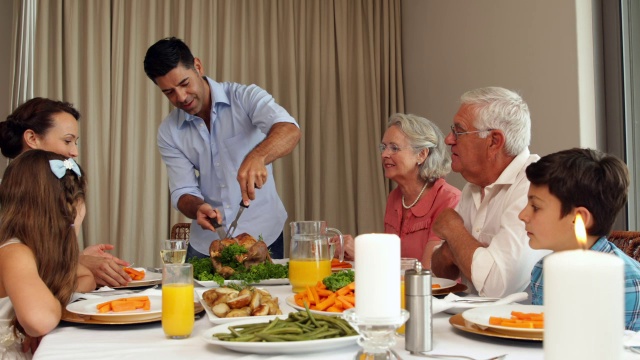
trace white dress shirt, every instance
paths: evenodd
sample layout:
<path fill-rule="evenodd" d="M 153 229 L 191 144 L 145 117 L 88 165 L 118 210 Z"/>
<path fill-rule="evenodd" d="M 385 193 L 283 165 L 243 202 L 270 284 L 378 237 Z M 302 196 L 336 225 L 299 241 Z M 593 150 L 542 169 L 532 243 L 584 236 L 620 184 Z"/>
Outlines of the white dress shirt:
<path fill-rule="evenodd" d="M 527 203 L 529 184 L 525 171 L 529 164 L 540 159 L 539 155 L 531 155 L 527 148 L 511 162 L 494 183 L 484 188 L 484 198 L 482 198 L 483 187 L 468 183 L 463 188 L 461 199 L 456 210 L 464 220 L 465 228 L 481 243 L 488 247 L 480 247 L 474 252 L 471 267 L 472 280 L 463 279 L 471 292 L 476 292 L 482 296 L 500 297 L 513 293 L 527 290 L 530 282 L 532 268 L 539 259 L 550 252 L 546 250 L 534 250 L 529 247 L 529 239 L 526 233 L 524 223 L 518 219 L 518 215 Z"/>

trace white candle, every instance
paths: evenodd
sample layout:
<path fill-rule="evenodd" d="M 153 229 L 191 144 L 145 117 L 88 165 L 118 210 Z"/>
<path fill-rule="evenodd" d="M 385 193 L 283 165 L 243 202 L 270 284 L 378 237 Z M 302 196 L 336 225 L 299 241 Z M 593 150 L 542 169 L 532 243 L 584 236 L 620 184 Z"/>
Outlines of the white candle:
<path fill-rule="evenodd" d="M 588 360 L 618 360 L 622 358 L 624 323 L 624 262 L 615 255 L 588 250 L 570 250 L 556 253 L 545 258 L 543 266 L 544 282 L 544 310 L 545 314 L 544 349 L 545 360 L 575 359 Z M 576 233 L 580 234 L 582 229 L 577 229 Z M 575 223 L 582 224 L 581 219 Z"/>
<path fill-rule="evenodd" d="M 399 295 L 400 285 L 400 239 L 397 235 L 389 234 L 366 234 L 355 237 L 355 253 L 356 313 L 359 319 L 379 319 L 396 318 L 400 316 L 400 299 Z"/>

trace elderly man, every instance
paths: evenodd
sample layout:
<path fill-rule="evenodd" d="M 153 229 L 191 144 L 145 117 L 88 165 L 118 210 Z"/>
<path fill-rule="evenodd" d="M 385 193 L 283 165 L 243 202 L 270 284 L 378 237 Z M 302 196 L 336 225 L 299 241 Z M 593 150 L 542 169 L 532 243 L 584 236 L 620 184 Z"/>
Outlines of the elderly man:
<path fill-rule="evenodd" d="M 527 104 L 518 94 L 504 88 L 489 87 L 470 91 L 461 96 L 461 104 L 445 142 L 452 147 L 452 170 L 460 173 L 468 181 L 463 190 L 457 209 L 445 209 L 436 220 L 433 231 L 446 241 L 433 253 L 432 270 L 436 276 L 452 279 L 462 278 L 472 291 L 481 295 L 498 297 L 527 289 L 534 264 L 549 252 L 533 250 L 528 246 L 528 239 L 524 225 L 517 217 L 526 204 L 529 184 L 524 171 L 529 164 L 538 160 L 539 156 L 530 154 L 528 147 L 530 140 L 530 116 Z"/>

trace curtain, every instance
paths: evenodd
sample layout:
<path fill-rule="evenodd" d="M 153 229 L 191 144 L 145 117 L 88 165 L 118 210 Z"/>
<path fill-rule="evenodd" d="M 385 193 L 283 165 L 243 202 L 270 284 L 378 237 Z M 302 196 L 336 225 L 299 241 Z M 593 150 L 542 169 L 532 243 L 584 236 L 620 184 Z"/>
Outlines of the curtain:
<path fill-rule="evenodd" d="M 148 46 L 163 37 L 176 36 L 184 40 L 203 62 L 205 74 L 215 80 L 257 84 L 267 90 L 299 123 L 304 135 L 293 153 L 274 162 L 274 180 L 290 220 L 326 220 L 328 224 L 354 236 L 361 233 L 383 231 L 383 216 L 389 184 L 383 177 L 377 149 L 389 115 L 403 111 L 400 22 L 400 0 L 363 0 L 359 1 L 295 0 L 135 0 L 88 1 L 84 0 L 39 0 L 35 45 L 34 94 L 73 102 L 80 111 L 80 162 L 87 172 L 89 187 L 87 216 L 83 225 L 83 245 L 112 242 L 116 247 L 115 254 L 141 266 L 159 265 L 160 240 L 168 237 L 171 224 L 187 220 L 170 206 L 166 171 L 156 147 L 156 128 L 173 107 L 144 73 L 142 62 Z"/>
<path fill-rule="evenodd" d="M 14 4 L 13 9 L 14 13 L 12 47 L 13 45 L 15 57 L 12 60 L 12 83 L 11 106 L 13 110 L 20 104 L 33 97 L 34 86 L 33 81 L 34 50 L 37 8 L 36 0 L 14 0 Z"/>

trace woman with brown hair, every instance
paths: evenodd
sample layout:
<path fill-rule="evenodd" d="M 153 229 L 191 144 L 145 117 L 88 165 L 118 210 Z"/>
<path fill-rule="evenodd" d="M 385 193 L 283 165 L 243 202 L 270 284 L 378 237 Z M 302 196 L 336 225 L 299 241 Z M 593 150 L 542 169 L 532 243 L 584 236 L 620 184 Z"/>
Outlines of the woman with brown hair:
<path fill-rule="evenodd" d="M 79 154 L 77 144 L 79 138 L 78 133 L 78 122 L 80 118 L 80 114 L 70 103 L 37 97 L 27 101 L 16 108 L 4 121 L 0 122 L 0 150 L 5 157 L 12 159 L 26 151 L 36 149 L 51 151 L 62 155 L 68 158 L 76 158 Z M 86 247 L 80 254 L 79 259 L 80 263 L 89 268 L 93 274 L 98 285 L 117 286 L 124 286 L 132 279 L 123 271 L 122 266 L 129 266 L 129 263 L 105 252 L 114 248 L 112 244 L 97 244 Z"/>
<path fill-rule="evenodd" d="M 96 285 L 91 272 L 77 261 L 79 252 L 77 236 L 85 214 L 85 202 L 86 178 L 74 160 L 55 153 L 33 149 L 22 154 L 9 164 L 0 185 L 0 336 L 1 340 L 0 358 L 30 358 L 31 354 L 21 352 L 20 347 L 25 337 L 37 339 L 54 329 L 61 319 L 62 311 L 75 291 L 84 292 L 93 290 Z"/>

